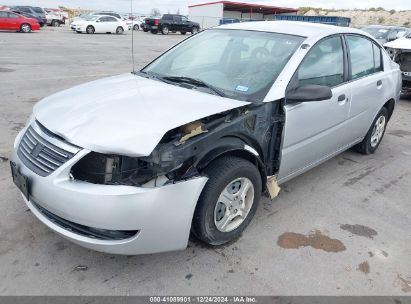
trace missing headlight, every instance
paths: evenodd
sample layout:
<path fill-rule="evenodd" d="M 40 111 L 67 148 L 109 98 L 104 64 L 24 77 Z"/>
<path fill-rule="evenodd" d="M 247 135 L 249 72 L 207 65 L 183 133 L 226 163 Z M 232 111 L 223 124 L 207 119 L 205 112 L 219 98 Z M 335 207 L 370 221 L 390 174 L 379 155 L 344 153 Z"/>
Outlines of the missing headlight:
<path fill-rule="evenodd" d="M 96 184 L 123 185 L 139 186 L 149 181 L 157 175 L 156 165 L 142 160 L 138 158 L 133 158 L 124 156 L 100 154 L 100 153 L 91 152 L 80 160 L 80 161 L 72 167 L 71 174 L 74 179 Z"/>

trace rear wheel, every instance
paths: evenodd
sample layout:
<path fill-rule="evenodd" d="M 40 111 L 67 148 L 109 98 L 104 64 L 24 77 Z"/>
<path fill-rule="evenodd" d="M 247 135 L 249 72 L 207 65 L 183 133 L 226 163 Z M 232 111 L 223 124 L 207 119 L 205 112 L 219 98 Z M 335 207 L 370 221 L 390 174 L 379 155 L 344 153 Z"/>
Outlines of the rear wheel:
<path fill-rule="evenodd" d="M 164 35 L 168 35 L 169 33 L 169 28 L 167 26 L 163 26 L 161 30 L 161 33 Z"/>
<path fill-rule="evenodd" d="M 124 31 L 123 27 L 117 27 L 116 32 L 116 34 L 123 34 L 124 32 Z"/>
<path fill-rule="evenodd" d="M 235 157 L 223 157 L 211 163 L 205 170 L 209 179 L 202 192 L 196 207 L 192 224 L 192 230 L 195 236 L 204 242 L 211 245 L 220 245 L 228 242 L 237 239 L 248 225 L 255 214 L 260 199 L 262 188 L 262 183 L 260 173 L 254 164 L 246 160 Z"/>
<path fill-rule="evenodd" d="M 193 27 L 191 30 L 191 32 L 193 35 L 199 32 L 199 29 L 197 27 Z"/>
<path fill-rule="evenodd" d="M 53 20 L 51 24 L 53 27 L 59 27 L 61 25 L 60 21 L 56 20 Z"/>
<path fill-rule="evenodd" d="M 363 154 L 372 154 L 376 151 L 380 144 L 385 133 L 386 128 L 388 120 L 388 111 L 384 106 L 380 111 L 377 116 L 374 120 L 366 136 L 361 143 L 354 147 L 357 151 Z"/>
<path fill-rule="evenodd" d="M 157 34 L 158 32 L 158 30 L 151 30 L 152 35 L 153 34 Z"/>
<path fill-rule="evenodd" d="M 31 28 L 30 24 L 22 24 L 20 28 L 20 31 L 24 33 L 28 33 L 31 32 L 32 28 Z"/>
<path fill-rule="evenodd" d="M 186 32 L 181 32 L 181 35 L 186 35 Z"/>
<path fill-rule="evenodd" d="M 139 26 L 140 25 L 136 24 L 133 26 L 133 30 L 138 31 L 139 30 Z"/>
<path fill-rule="evenodd" d="M 143 32 L 148 32 L 149 30 L 145 28 L 143 28 Z"/>
<path fill-rule="evenodd" d="M 89 25 L 86 29 L 87 34 L 94 34 L 95 32 L 95 28 L 93 26 Z"/>

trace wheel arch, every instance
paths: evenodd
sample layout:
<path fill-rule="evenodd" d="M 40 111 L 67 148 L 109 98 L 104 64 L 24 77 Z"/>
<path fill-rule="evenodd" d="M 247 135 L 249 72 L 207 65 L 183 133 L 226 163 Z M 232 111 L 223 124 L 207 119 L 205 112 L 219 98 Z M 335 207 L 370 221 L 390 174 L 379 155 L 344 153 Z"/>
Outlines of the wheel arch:
<path fill-rule="evenodd" d="M 263 192 L 265 191 L 265 187 L 267 180 L 267 176 L 265 167 L 264 163 L 262 159 L 261 148 L 247 142 L 237 137 L 222 137 L 214 146 L 201 156 L 199 158 L 194 165 L 199 172 L 203 171 L 210 163 L 222 157 L 229 156 L 235 156 L 249 161 L 255 165 L 260 172 L 263 188 Z"/>

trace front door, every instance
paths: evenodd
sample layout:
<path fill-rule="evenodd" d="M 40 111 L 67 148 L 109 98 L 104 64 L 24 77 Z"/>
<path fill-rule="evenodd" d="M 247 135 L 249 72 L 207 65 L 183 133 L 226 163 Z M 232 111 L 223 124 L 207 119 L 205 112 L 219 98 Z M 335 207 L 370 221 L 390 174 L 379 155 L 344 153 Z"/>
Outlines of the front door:
<path fill-rule="evenodd" d="M 323 39 L 313 46 L 301 64 L 294 77 L 298 77 L 298 86 L 310 84 L 328 86 L 332 89 L 333 97 L 328 100 L 289 104 L 285 105 L 285 114 L 286 118 L 280 170 L 278 177 L 279 182 L 284 182 L 306 171 L 317 164 L 329 158 L 346 145 L 346 124 L 349 114 L 351 95 L 350 85 L 346 82 L 348 70 L 347 65 L 347 58 L 342 37 L 338 35 Z"/>

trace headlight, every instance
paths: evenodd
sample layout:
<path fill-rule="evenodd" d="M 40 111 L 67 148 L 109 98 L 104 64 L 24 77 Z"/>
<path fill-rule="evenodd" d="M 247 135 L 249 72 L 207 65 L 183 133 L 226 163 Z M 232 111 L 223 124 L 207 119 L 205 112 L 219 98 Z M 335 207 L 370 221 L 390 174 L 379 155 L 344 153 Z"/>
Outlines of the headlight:
<path fill-rule="evenodd" d="M 71 174 L 74 179 L 96 184 L 121 185 L 140 186 L 161 174 L 163 168 L 158 165 L 143 160 L 139 158 L 134 158 L 125 156 L 109 155 L 93 152 L 91 152 L 74 165 L 71 171 Z"/>

